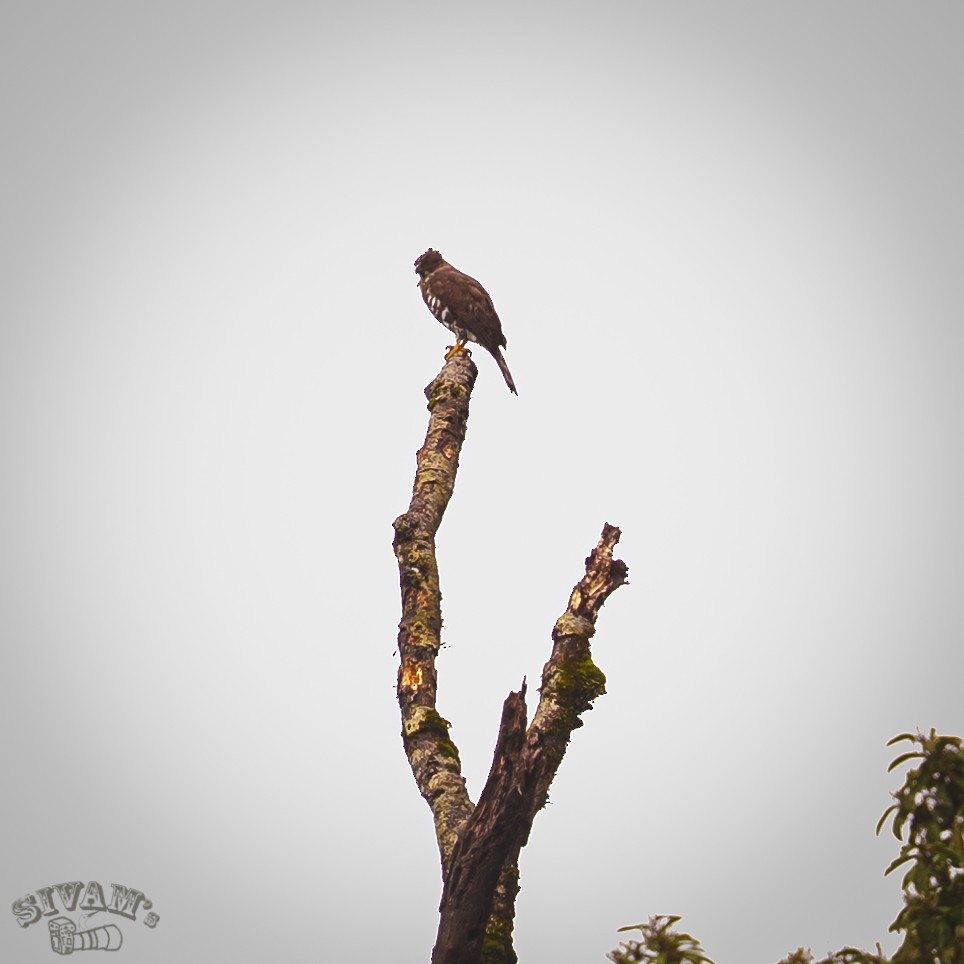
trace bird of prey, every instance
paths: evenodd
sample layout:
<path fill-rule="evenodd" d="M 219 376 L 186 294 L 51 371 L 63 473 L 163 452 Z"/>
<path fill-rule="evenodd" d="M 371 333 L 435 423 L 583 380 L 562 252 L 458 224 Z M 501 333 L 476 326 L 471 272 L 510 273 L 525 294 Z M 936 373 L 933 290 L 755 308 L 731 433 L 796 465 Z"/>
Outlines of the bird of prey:
<path fill-rule="evenodd" d="M 456 343 L 446 355 L 447 359 L 462 351 L 467 341 L 481 345 L 494 357 L 511 392 L 517 395 L 516 387 L 501 351 L 507 344 L 500 321 L 491 298 L 479 282 L 446 262 L 438 251 L 430 248 L 413 263 L 420 280 L 418 284 L 424 301 L 435 318 L 456 335 Z"/>

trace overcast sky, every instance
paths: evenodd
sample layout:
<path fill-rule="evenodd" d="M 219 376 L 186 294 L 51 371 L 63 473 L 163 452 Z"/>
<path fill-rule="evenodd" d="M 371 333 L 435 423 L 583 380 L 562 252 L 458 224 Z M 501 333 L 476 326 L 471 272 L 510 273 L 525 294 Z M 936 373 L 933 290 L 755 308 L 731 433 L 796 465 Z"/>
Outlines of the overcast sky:
<path fill-rule="evenodd" d="M 902 776 L 886 773 L 889 737 L 908 729 L 964 732 L 964 511 L 963 10 L 954 2 L 473 4 L 6 2 L 0 12 L 0 255 L 0 634 L 4 657 L 0 709 L 5 775 L 0 896 L 6 903 L 61 880 L 116 882 L 145 891 L 161 921 L 154 929 L 123 921 L 124 962 L 314 962 L 369 958 L 425 964 L 434 944 L 440 883 L 432 821 L 405 763 L 394 691 L 399 598 L 390 522 L 406 508 L 427 418 L 423 394 L 452 340 L 421 303 L 411 262 L 430 245 L 488 287 L 502 318 L 518 399 L 483 351 L 457 487 L 438 539 L 445 623 L 439 695 L 474 798 L 487 775 L 503 697 L 542 672 L 554 624 L 605 521 L 621 526 L 631 581 L 602 610 L 593 651 L 609 687 L 576 734 L 522 859 L 516 946 L 523 964 L 604 962 L 621 926 L 673 912 L 719 964 L 772 964 L 801 943 L 820 955 L 845 945 L 897 947 L 887 928 L 900 908 L 899 880 L 882 877 L 899 844 L 872 831 Z M 24 964 L 52 960 L 44 922 L 21 930 L 12 914 L 0 928 L 0 958 Z"/>

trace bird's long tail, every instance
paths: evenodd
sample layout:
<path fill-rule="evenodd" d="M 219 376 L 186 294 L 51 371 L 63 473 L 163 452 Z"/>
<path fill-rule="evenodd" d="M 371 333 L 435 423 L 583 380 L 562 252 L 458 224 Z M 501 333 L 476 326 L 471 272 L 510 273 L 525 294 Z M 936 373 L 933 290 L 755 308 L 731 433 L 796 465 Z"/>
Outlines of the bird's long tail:
<path fill-rule="evenodd" d="M 491 352 L 497 362 L 509 389 L 513 394 L 518 395 L 516 387 L 509 369 L 500 349 L 497 348 Z"/>

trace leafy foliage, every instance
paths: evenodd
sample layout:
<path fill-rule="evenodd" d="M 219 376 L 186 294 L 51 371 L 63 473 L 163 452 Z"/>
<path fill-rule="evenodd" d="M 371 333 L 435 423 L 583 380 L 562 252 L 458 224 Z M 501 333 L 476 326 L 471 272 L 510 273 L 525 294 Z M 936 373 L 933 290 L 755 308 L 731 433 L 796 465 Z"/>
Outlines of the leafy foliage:
<path fill-rule="evenodd" d="M 885 811 L 877 825 L 878 835 L 890 817 L 896 839 L 905 841 L 898 856 L 886 870 L 885 875 L 908 864 L 903 880 L 904 906 L 889 930 L 906 935 L 901 946 L 889 962 L 878 943 L 875 954 L 847 946 L 816 963 L 810 951 L 799 947 L 779 964 L 964 964 L 964 746 L 960 737 L 938 736 L 933 728 L 929 735 L 904 733 L 889 741 L 888 747 L 907 740 L 920 748 L 900 754 L 889 766 L 888 772 L 912 760 L 920 760 L 918 767 L 908 772 L 903 786 L 893 795 L 896 802 Z M 619 929 L 642 931 L 642 940 L 623 943 L 607 956 L 615 964 L 711 964 L 694 937 L 671 930 L 679 916 L 658 916 L 647 923 Z"/>
<path fill-rule="evenodd" d="M 896 802 L 884 812 L 877 826 L 878 834 L 891 815 L 893 834 L 899 839 L 906 838 L 899 855 L 886 870 L 887 874 L 906 864 L 911 864 L 902 881 L 905 905 L 889 929 L 905 933 L 904 942 L 893 958 L 895 964 L 964 964 L 964 748 L 960 737 L 939 736 L 932 729 L 929 735 L 903 733 L 890 741 L 889 746 L 906 740 L 919 745 L 921 749 L 900 754 L 890 765 L 889 771 L 911 760 L 920 760 L 919 766 L 907 773 L 904 784 L 894 796 Z"/>
<path fill-rule="evenodd" d="M 879 944 L 875 955 L 855 948 L 847 947 L 840 950 L 815 964 L 888 964 L 887 959 L 883 957 Z M 814 964 L 813 956 L 808 949 L 799 948 L 778 964 Z"/>
<path fill-rule="evenodd" d="M 621 942 L 620 947 L 608 953 L 607 958 L 615 964 L 679 964 L 714 964 L 703 953 L 698 941 L 688 934 L 675 932 L 672 928 L 675 923 L 680 920 L 680 916 L 660 915 L 649 919 L 648 923 L 619 927 L 619 932 L 638 930 L 642 933 L 642 941 Z"/>

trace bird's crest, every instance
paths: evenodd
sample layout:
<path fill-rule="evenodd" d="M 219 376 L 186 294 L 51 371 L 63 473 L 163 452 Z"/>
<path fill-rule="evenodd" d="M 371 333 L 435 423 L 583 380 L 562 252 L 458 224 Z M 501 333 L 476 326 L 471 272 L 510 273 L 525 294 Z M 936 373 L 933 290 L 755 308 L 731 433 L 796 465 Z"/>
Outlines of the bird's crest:
<path fill-rule="evenodd" d="M 424 277 L 443 265 L 445 263 L 439 251 L 430 248 L 418 257 L 414 263 L 415 269 L 419 276 Z"/>

